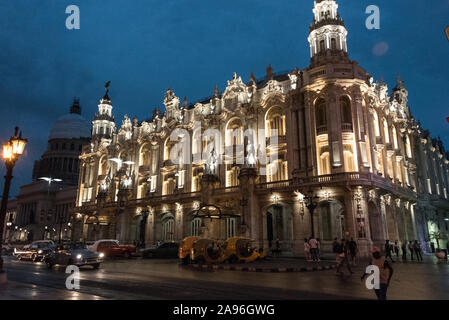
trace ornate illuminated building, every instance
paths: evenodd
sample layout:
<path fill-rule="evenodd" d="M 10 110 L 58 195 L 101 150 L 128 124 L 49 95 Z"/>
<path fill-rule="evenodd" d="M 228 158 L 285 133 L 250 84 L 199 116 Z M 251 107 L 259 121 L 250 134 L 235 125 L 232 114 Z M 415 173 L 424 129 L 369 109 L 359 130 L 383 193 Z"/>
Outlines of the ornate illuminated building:
<path fill-rule="evenodd" d="M 366 255 L 373 244 L 381 245 L 386 239 L 403 241 L 419 239 L 425 247 L 435 231 L 448 232 L 448 157 L 440 141 L 430 138 L 410 114 L 407 98 L 408 92 L 400 78 L 389 94 L 386 83 L 374 81 L 365 70 L 349 58 L 345 23 L 339 15 L 337 2 L 333 0 L 315 1 L 313 22 L 308 39 L 310 46 L 311 60 L 309 68 L 276 75 L 270 65 L 263 80 L 256 80 L 253 73 L 246 84 L 235 74 L 221 93 L 216 89 L 209 99 L 192 104 L 180 100 L 170 88 L 164 97 L 165 113 L 155 110 L 152 118 L 141 122 L 125 117 L 119 130 L 115 127 L 112 103 L 107 91 L 99 105 L 99 110 L 94 120 L 91 144 L 85 147 L 80 158 L 80 176 L 77 202 L 73 213 L 77 220 L 73 236 L 77 240 L 93 240 L 103 238 L 117 238 L 123 242 L 135 242 L 147 246 L 159 241 L 178 241 L 190 234 L 222 239 L 240 234 L 255 239 L 259 246 L 269 248 L 278 238 L 284 254 L 302 255 L 304 238 L 314 235 L 320 238 L 324 250 L 329 250 L 333 238 L 343 238 L 346 232 L 358 241 L 362 254 Z M 175 162 L 171 156 L 178 141 L 189 144 L 191 152 L 179 154 Z M 207 129 L 217 129 L 223 137 L 213 139 L 204 134 Z M 257 161 L 249 160 L 254 154 L 250 149 L 256 149 Z M 245 135 L 246 129 L 252 129 L 256 136 Z M 264 161 L 277 153 L 274 161 Z M 245 160 L 243 164 L 236 164 L 239 157 Z M 217 147 L 211 150 L 209 145 L 212 141 Z M 222 163 L 212 161 L 217 156 Z"/>

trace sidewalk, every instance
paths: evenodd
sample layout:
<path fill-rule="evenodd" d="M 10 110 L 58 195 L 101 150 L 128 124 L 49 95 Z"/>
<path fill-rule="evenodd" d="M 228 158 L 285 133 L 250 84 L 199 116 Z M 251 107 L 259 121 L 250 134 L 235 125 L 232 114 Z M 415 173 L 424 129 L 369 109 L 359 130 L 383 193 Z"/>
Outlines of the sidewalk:
<path fill-rule="evenodd" d="M 208 264 L 201 265 L 197 264 L 187 265 L 184 267 L 202 270 L 226 270 L 235 271 L 258 272 L 306 272 L 328 270 L 336 268 L 336 264 L 335 260 L 322 260 L 319 262 L 308 262 L 301 258 L 277 257 L 268 257 L 267 260 L 257 261 L 249 263 L 237 263 L 231 264 L 227 263 L 214 265 L 206 265 Z"/>

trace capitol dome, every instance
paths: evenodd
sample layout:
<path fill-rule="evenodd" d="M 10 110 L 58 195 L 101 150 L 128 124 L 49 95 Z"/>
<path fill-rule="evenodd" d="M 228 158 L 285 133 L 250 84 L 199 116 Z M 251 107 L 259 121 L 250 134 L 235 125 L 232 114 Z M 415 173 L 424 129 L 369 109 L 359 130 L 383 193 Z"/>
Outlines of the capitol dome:
<path fill-rule="evenodd" d="M 57 119 L 52 128 L 50 133 L 49 140 L 58 139 L 69 139 L 90 138 L 91 134 L 91 126 L 89 122 L 81 116 L 81 110 L 79 106 L 79 102 L 75 99 L 74 105 L 72 105 L 70 113 L 63 116 Z"/>

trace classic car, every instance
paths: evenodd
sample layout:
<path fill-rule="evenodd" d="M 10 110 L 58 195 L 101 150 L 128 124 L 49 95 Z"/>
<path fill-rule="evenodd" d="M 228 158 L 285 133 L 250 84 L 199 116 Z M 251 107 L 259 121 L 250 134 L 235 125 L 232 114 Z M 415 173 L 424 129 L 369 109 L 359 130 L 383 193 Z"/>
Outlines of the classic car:
<path fill-rule="evenodd" d="M 166 242 L 157 246 L 150 248 L 142 250 L 142 257 L 145 258 L 176 258 L 178 254 L 179 243 L 173 242 Z"/>
<path fill-rule="evenodd" d="M 58 245 L 54 251 L 45 256 L 44 261 L 50 270 L 54 265 L 61 265 L 63 266 L 74 265 L 79 267 L 84 266 L 91 266 L 95 269 L 99 268 L 100 265 L 103 260 L 104 254 L 91 251 L 87 249 L 83 243 L 76 243 L 72 244 Z"/>
<path fill-rule="evenodd" d="M 132 245 L 120 245 L 118 240 L 97 240 L 93 245 L 88 247 L 89 250 L 100 253 L 103 253 L 105 257 L 119 257 L 130 258 L 136 251 L 136 246 Z"/>
<path fill-rule="evenodd" d="M 14 255 L 20 260 L 24 259 L 28 260 L 32 260 L 34 262 L 41 261 L 45 255 L 54 250 L 56 246 L 53 241 L 49 240 L 39 240 L 33 242 L 29 245 L 25 245 L 21 250 L 14 249 Z"/>

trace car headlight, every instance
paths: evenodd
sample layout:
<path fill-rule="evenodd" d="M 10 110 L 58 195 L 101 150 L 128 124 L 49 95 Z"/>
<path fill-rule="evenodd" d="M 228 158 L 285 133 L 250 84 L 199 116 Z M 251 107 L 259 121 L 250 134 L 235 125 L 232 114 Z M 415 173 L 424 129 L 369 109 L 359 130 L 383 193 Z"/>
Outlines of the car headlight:
<path fill-rule="evenodd" d="M 82 255 L 80 254 L 79 254 L 75 257 L 79 260 L 83 259 L 82 258 Z"/>
<path fill-rule="evenodd" d="M 43 250 L 38 250 L 38 254 L 42 254 L 43 252 Z"/>
<path fill-rule="evenodd" d="M 104 253 L 100 253 L 99 256 L 99 258 L 104 258 Z"/>

